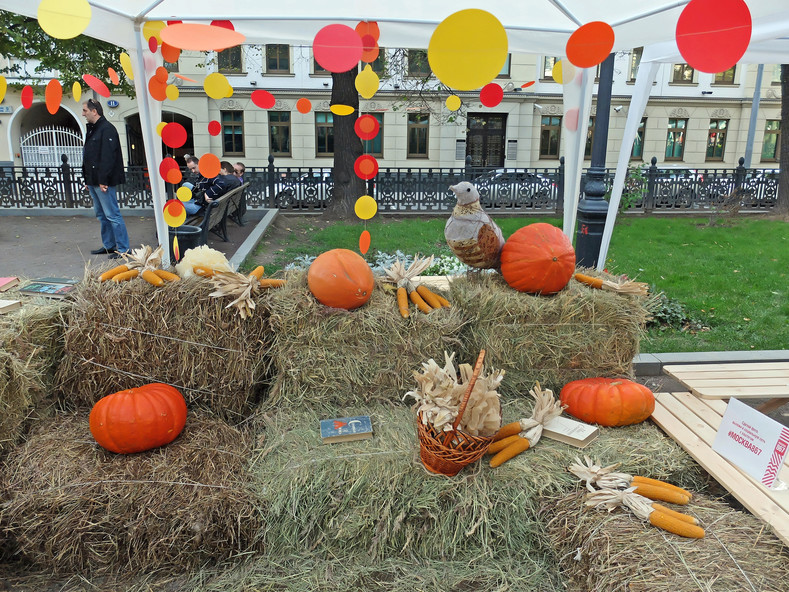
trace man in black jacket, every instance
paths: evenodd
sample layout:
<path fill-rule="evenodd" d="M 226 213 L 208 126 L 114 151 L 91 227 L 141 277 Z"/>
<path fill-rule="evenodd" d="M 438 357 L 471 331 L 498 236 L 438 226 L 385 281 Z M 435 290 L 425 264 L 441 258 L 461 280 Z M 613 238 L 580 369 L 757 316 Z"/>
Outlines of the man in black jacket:
<path fill-rule="evenodd" d="M 223 195 L 240 186 L 241 182 L 233 173 L 233 165 L 227 161 L 221 161 L 221 165 L 220 174 L 215 177 L 207 178 L 201 176 L 193 188 L 186 184 L 183 184 L 192 190 L 194 198 L 184 203 L 184 206 L 188 215 L 193 215 L 201 212 L 207 204 L 218 199 Z"/>
<path fill-rule="evenodd" d="M 129 240 L 127 230 L 118 205 L 116 195 L 116 186 L 125 182 L 124 169 L 118 133 L 114 126 L 103 117 L 103 108 L 97 100 L 89 99 L 83 106 L 82 113 L 88 123 L 83 155 L 83 176 L 94 204 L 94 210 L 101 226 L 102 247 L 91 251 L 91 254 L 108 254 L 110 258 L 120 258 L 120 253 L 129 252 Z"/>

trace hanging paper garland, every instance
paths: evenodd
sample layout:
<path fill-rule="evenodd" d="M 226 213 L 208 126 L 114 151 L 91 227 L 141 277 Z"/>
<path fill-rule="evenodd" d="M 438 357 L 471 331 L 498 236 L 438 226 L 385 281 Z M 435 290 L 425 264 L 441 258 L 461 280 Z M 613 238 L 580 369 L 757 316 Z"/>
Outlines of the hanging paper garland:
<path fill-rule="evenodd" d="M 355 201 L 354 211 L 359 218 L 363 220 L 367 220 L 373 217 L 377 212 L 377 202 L 369 195 L 363 195 Z"/>
<path fill-rule="evenodd" d="M 521 84 L 521 88 L 527 88 L 535 84 L 536 81 L 532 80 L 532 81 L 527 82 L 522 85 Z"/>
<path fill-rule="evenodd" d="M 371 242 L 371 236 L 368 230 L 365 229 L 361 234 L 359 238 L 359 249 L 362 255 L 367 253 L 369 249 Z"/>
<path fill-rule="evenodd" d="M 354 171 L 359 177 L 365 180 L 369 180 L 373 178 L 377 175 L 379 166 L 377 160 L 372 155 L 364 154 L 357 158 L 354 164 Z"/>
<path fill-rule="evenodd" d="M 569 84 L 575 76 L 576 70 L 574 66 L 567 60 L 556 61 L 552 69 L 552 76 L 555 81 L 560 84 Z"/>
<path fill-rule="evenodd" d="M 218 100 L 228 97 L 228 91 L 232 93 L 232 88 L 227 79 L 223 74 L 216 72 L 208 75 L 204 80 L 203 84 L 206 94 L 211 98 Z"/>
<path fill-rule="evenodd" d="M 51 115 L 55 115 L 60 108 L 63 93 L 61 84 L 57 79 L 53 79 L 48 82 L 45 93 L 45 102 L 47 110 Z"/>
<path fill-rule="evenodd" d="M 159 43 L 156 37 L 152 36 L 148 39 L 148 46 L 149 50 L 152 54 L 157 52 Z"/>
<path fill-rule="evenodd" d="M 180 94 L 178 87 L 173 84 L 168 84 L 170 85 L 166 85 L 165 94 L 166 92 L 166 98 L 172 101 L 177 100 Z"/>
<path fill-rule="evenodd" d="M 231 31 L 235 31 L 234 26 L 230 20 L 213 20 L 210 24 L 211 26 L 220 27 L 227 29 Z"/>
<path fill-rule="evenodd" d="M 358 73 L 355 79 L 355 87 L 361 96 L 366 99 L 371 99 L 378 90 L 380 82 L 378 75 L 373 71 L 371 66 L 367 64 L 362 71 Z"/>
<path fill-rule="evenodd" d="M 31 85 L 25 85 L 22 90 L 20 97 L 23 108 L 28 109 L 32 106 L 33 98 L 33 90 Z"/>
<path fill-rule="evenodd" d="M 162 161 L 159 166 L 159 172 L 161 177 L 166 181 L 168 180 L 168 172 L 174 169 L 180 171 L 179 166 L 175 159 L 171 157 L 165 157 Z"/>
<path fill-rule="evenodd" d="M 373 116 L 369 114 L 366 114 L 359 117 L 354 124 L 354 130 L 358 137 L 363 140 L 371 140 L 375 138 L 379 132 L 380 126 L 379 121 Z"/>
<path fill-rule="evenodd" d="M 112 84 L 116 86 L 120 84 L 120 79 L 118 74 L 116 70 L 110 67 L 108 69 L 108 75 L 110 80 Z"/>
<path fill-rule="evenodd" d="M 148 85 L 148 89 L 150 96 L 154 99 L 158 101 L 164 101 L 167 97 L 167 86 L 166 82 L 160 81 L 154 74 L 149 81 Z"/>
<path fill-rule="evenodd" d="M 184 224 L 186 217 L 186 211 L 182 202 L 177 199 L 171 199 L 164 204 L 163 211 L 163 218 L 167 225 L 173 227 L 178 227 Z"/>

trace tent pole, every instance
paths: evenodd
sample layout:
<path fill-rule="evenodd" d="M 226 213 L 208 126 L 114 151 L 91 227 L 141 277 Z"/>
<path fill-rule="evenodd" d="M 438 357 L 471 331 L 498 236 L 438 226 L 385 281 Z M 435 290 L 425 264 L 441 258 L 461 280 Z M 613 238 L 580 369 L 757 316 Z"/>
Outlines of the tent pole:
<path fill-rule="evenodd" d="M 764 67 L 764 64 L 758 64 L 753 99 L 751 107 L 749 125 L 746 143 L 746 147 L 744 157 L 744 167 L 749 170 L 751 167 L 757 120 L 760 103 L 761 90 Z"/>

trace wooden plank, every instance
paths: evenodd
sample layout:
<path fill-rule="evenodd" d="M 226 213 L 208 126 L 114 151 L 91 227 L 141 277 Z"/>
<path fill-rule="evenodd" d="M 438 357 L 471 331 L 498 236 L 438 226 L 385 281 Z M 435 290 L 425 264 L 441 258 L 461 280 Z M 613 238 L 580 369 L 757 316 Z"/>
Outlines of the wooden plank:
<path fill-rule="evenodd" d="M 704 371 L 711 371 L 724 369 L 733 371 L 738 370 L 789 370 L 789 362 L 740 362 L 736 363 L 718 363 L 696 364 L 671 364 L 663 366 L 664 371 L 669 372 Z"/>
<path fill-rule="evenodd" d="M 789 380 L 789 370 L 775 369 L 749 370 L 725 370 L 716 369 L 704 372 L 702 371 L 675 371 L 677 370 L 666 371 L 666 374 L 682 380 L 704 380 L 720 378 L 738 379 L 745 378 L 781 378 L 785 381 Z"/>
<path fill-rule="evenodd" d="M 760 377 L 742 378 L 720 377 L 709 377 L 689 379 L 688 377 L 683 377 L 681 382 L 692 385 L 696 388 L 719 387 L 739 387 L 762 386 L 769 386 L 784 387 L 789 394 L 789 375 L 780 377 Z"/>
<path fill-rule="evenodd" d="M 733 397 L 740 398 L 766 398 L 789 397 L 789 390 L 787 387 L 765 386 L 720 388 L 716 387 L 697 388 L 693 385 L 689 385 L 693 393 L 703 398 L 729 398 Z"/>

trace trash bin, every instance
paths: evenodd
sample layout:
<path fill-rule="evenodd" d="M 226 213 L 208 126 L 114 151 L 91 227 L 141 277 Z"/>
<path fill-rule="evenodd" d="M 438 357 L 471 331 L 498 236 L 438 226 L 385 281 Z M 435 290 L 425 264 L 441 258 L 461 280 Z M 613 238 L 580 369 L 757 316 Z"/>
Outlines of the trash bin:
<path fill-rule="evenodd" d="M 183 256 L 186 250 L 202 245 L 202 228 L 195 226 L 185 225 L 175 228 L 169 228 L 169 242 L 171 257 L 172 261 L 178 263 Z M 177 236 L 177 250 L 174 244 L 174 240 Z"/>

